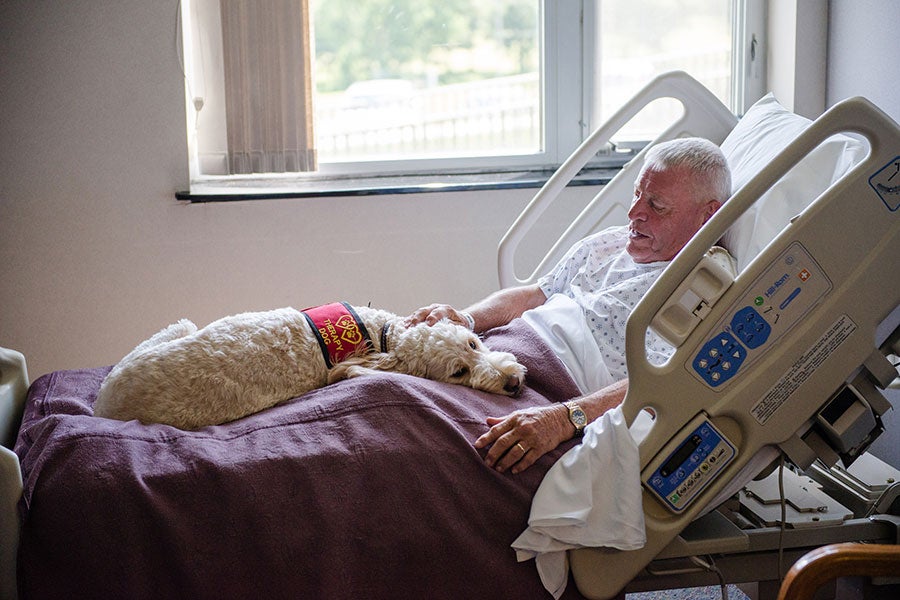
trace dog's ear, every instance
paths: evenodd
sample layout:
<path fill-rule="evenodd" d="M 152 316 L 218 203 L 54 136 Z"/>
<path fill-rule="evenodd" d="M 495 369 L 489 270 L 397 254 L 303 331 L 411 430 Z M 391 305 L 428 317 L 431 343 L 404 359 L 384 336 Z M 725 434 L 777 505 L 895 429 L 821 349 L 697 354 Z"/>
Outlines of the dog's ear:
<path fill-rule="evenodd" d="M 334 366 L 328 373 L 328 385 L 343 380 L 374 373 L 378 371 L 391 371 L 396 370 L 397 360 L 393 354 L 389 353 L 371 353 L 365 355 L 348 358 Z"/>

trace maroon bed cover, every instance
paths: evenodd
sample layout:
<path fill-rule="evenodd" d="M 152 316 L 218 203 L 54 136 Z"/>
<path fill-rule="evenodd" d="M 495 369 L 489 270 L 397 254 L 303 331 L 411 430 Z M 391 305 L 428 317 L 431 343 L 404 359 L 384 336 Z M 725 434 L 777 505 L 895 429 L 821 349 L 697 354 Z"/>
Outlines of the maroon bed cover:
<path fill-rule="evenodd" d="M 561 402 L 579 393 L 560 362 L 523 321 L 490 332 L 485 340 L 492 349 L 514 352 L 528 369 L 527 389 L 516 399 L 402 375 L 385 374 L 342 382 L 233 423 L 190 432 L 162 426 L 93 418 L 91 405 L 108 368 L 53 372 L 33 382 L 16 448 L 23 469 L 22 531 L 17 564 L 21 598 L 454 598 L 551 598 L 541 585 L 533 562 L 518 563 L 510 544 L 526 526 L 532 497 L 547 469 L 572 443 L 565 444 L 520 475 L 500 474 L 488 468 L 471 443 L 486 430 L 486 416 L 502 416 L 519 407 Z M 579 597 L 571 584 L 566 597 Z"/>

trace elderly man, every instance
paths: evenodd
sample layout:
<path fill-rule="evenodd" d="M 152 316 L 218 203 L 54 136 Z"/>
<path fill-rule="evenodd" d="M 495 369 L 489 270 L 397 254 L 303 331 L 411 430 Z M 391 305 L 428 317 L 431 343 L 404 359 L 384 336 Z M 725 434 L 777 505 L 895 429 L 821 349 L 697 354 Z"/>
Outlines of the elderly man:
<path fill-rule="evenodd" d="M 484 461 L 499 471 L 521 472 L 560 443 L 582 433 L 584 426 L 623 401 L 628 384 L 624 353 L 624 333 L 629 313 L 671 260 L 731 194 L 731 178 L 726 159 L 715 144 L 700 138 L 683 138 L 656 145 L 648 152 L 635 185 L 628 226 L 608 229 L 588 237 L 576 244 L 550 273 L 540 279 L 537 284 L 501 290 L 461 311 L 440 303 L 417 310 L 407 321 L 433 323 L 445 317 L 482 332 L 522 316 L 558 353 L 584 395 L 557 406 L 524 408 L 504 417 L 489 417 L 489 430 L 475 441 L 475 448 L 489 448 Z M 651 332 L 647 339 L 648 360 L 657 364 L 666 361 L 673 349 Z"/>

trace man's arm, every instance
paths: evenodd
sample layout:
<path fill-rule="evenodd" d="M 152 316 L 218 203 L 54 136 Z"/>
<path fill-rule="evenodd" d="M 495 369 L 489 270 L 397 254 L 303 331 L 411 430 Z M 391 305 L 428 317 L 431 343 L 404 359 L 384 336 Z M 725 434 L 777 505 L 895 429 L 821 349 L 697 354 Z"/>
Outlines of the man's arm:
<path fill-rule="evenodd" d="M 546 302 L 546 297 L 538 284 L 503 289 L 472 305 L 463 311 L 468 313 L 474 318 L 474 331 L 483 332 L 495 327 L 505 325 L 525 312 Z M 468 327 L 468 322 L 461 312 L 446 304 L 433 304 L 417 310 L 406 319 L 407 326 L 425 322 L 431 325 L 445 318 Z"/>
<path fill-rule="evenodd" d="M 519 473 L 533 464 L 542 456 L 575 435 L 575 428 L 569 419 L 568 409 L 563 403 L 551 406 L 525 408 L 501 418 L 489 417 L 487 423 L 491 428 L 475 441 L 474 445 L 477 450 L 491 446 L 485 457 L 486 464 L 501 472 L 511 469 L 513 473 Z M 624 399 L 628 384 L 627 379 L 612 384 L 598 391 L 575 400 L 585 413 L 589 422 L 598 418 L 607 411 L 619 405 Z"/>

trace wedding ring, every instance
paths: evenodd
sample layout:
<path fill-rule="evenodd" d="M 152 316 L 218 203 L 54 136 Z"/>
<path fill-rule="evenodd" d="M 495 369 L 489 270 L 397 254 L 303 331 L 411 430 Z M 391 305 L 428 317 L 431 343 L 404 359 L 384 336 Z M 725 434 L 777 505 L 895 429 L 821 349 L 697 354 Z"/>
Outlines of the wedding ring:
<path fill-rule="evenodd" d="M 519 442 L 517 442 L 516 445 L 522 451 L 523 455 L 527 453 L 528 450 Z"/>

